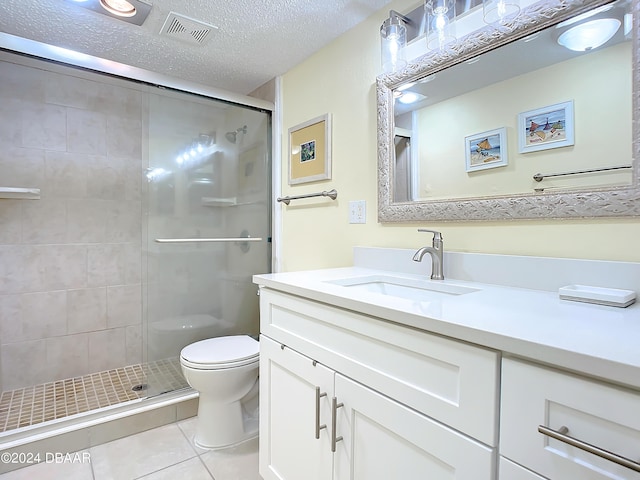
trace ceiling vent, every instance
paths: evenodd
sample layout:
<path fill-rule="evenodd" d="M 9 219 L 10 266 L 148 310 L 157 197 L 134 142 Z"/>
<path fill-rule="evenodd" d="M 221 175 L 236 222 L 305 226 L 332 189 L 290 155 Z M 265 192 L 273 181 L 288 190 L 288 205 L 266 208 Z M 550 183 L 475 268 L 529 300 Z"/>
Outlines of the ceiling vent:
<path fill-rule="evenodd" d="M 186 42 L 192 45 L 205 45 L 209 40 L 213 31 L 218 29 L 218 27 L 178 14 L 174 12 L 170 12 L 159 34 Z"/>

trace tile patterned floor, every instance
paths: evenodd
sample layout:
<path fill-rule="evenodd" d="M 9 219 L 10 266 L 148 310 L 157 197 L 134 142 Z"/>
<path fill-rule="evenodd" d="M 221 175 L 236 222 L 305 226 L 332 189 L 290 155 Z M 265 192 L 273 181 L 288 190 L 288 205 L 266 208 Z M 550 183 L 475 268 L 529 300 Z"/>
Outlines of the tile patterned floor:
<path fill-rule="evenodd" d="M 147 364 L 139 364 L 49 383 L 3 392 L 0 396 L 0 432 L 11 430 L 92 410 L 188 387 L 187 383 L 182 375 L 179 360 L 175 358 L 162 360 Z M 149 385 L 147 389 L 133 392 L 132 387 L 141 384 Z"/>
<path fill-rule="evenodd" d="M 78 453 L 76 462 L 68 461 L 64 463 L 41 463 L 1 475 L 0 480 L 55 480 L 64 478 L 66 480 L 170 480 L 178 479 L 201 480 L 263 480 L 258 473 L 258 440 L 254 439 L 232 448 L 215 451 L 204 450 L 196 447 L 193 441 L 196 417 L 150 430 L 91 448 Z"/>

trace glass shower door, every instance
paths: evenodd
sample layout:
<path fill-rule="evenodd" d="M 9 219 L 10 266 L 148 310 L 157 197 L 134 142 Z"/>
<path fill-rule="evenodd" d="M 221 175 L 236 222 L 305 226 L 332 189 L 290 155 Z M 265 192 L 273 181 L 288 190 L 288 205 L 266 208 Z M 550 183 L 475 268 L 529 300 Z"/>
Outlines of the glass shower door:
<path fill-rule="evenodd" d="M 145 289 L 146 349 L 148 394 L 153 395 L 186 387 L 178 359 L 182 347 L 199 340 L 226 335 L 259 334 L 259 314 L 257 288 L 252 283 L 252 274 L 269 272 L 271 264 L 270 221 L 270 113 L 250 108 L 176 92 L 156 91 L 148 97 L 148 190 L 146 234 L 147 241 Z"/>

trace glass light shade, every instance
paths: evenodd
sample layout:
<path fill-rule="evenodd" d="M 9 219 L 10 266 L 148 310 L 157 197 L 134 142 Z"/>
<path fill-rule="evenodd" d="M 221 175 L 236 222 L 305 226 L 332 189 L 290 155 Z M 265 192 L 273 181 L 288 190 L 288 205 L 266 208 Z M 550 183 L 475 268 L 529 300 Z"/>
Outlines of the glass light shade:
<path fill-rule="evenodd" d="M 406 44 L 406 28 L 398 18 L 392 17 L 384 22 L 380 29 L 381 37 L 381 50 L 382 68 L 385 73 L 390 73 L 400 70 L 406 66 L 405 50 Z"/>
<path fill-rule="evenodd" d="M 605 18 L 590 21 L 579 24 L 562 33 L 558 38 L 558 43 L 572 51 L 586 51 L 600 47 L 602 45 L 612 38 L 621 26 L 621 21 L 611 18 Z"/>
<path fill-rule="evenodd" d="M 483 16 L 485 23 L 498 26 L 504 25 L 517 17 L 520 12 L 519 0 L 483 0 Z"/>
<path fill-rule="evenodd" d="M 450 47 L 456 41 L 455 24 L 455 0 L 427 0 L 425 4 L 425 9 L 427 29 L 426 36 L 428 49 L 433 50 L 443 51 Z"/>

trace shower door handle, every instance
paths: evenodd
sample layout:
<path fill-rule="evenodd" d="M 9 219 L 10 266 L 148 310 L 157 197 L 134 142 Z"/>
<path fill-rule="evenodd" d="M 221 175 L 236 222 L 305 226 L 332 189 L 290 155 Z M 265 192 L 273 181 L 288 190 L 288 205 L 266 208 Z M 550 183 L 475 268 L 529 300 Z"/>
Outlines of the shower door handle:
<path fill-rule="evenodd" d="M 264 239 L 261 237 L 238 237 L 236 238 L 156 238 L 155 241 L 157 243 L 210 243 L 233 242 L 259 242 Z"/>

